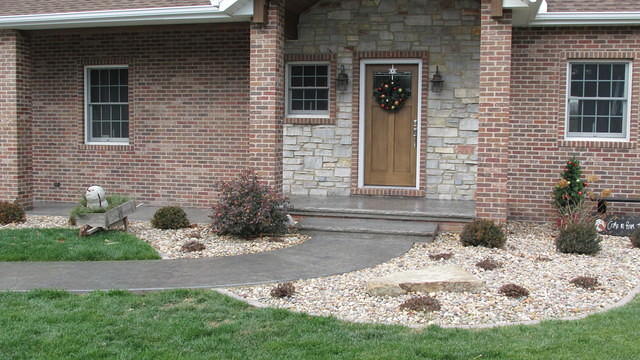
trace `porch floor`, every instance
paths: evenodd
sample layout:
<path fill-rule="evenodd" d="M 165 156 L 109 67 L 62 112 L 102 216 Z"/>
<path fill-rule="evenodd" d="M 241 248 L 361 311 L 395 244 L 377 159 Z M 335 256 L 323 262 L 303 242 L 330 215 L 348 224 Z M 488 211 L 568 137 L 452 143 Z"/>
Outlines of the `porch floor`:
<path fill-rule="evenodd" d="M 475 218 L 475 201 L 436 200 L 423 198 L 353 196 L 322 197 L 318 196 L 290 196 L 290 201 L 293 208 L 293 213 L 304 213 L 308 212 L 319 213 L 333 213 L 356 214 L 375 216 L 389 216 L 431 219 L 467 220 Z"/>
<path fill-rule="evenodd" d="M 69 216 L 70 211 L 78 204 L 71 202 L 36 201 L 32 210 L 27 211 L 27 215 L 56 216 Z M 193 223 L 204 224 L 212 222 L 210 216 L 212 212 L 211 208 L 183 208 L 185 211 L 189 220 Z M 150 221 L 154 214 L 161 206 L 141 205 L 129 218 L 130 220 L 137 221 Z"/>
<path fill-rule="evenodd" d="M 288 197 L 294 214 L 299 212 L 358 214 L 376 216 L 395 216 L 400 217 L 404 216 L 414 218 L 461 220 L 475 218 L 475 201 L 467 201 L 436 200 L 421 198 L 378 197 L 366 196 L 338 196 L 332 197 L 310 196 L 301 196 L 292 195 Z M 26 212 L 31 215 L 58 216 L 68 216 L 75 203 L 65 202 L 36 201 L 32 210 Z M 183 208 L 191 222 L 203 224 L 211 222 L 210 216 L 213 211 L 209 208 L 188 208 Z M 135 221 L 150 221 L 156 211 L 161 206 L 143 205 L 129 218 Z"/>

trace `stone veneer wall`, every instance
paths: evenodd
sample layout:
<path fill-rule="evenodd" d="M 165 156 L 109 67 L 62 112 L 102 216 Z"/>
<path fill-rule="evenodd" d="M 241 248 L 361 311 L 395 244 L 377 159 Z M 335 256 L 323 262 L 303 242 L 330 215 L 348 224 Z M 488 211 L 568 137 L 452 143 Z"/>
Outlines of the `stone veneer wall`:
<path fill-rule="evenodd" d="M 322 0 L 299 18 L 299 39 L 286 41 L 285 50 L 286 54 L 336 54 L 338 71 L 343 64 L 349 76 L 353 80 L 353 51 L 429 51 L 430 77 L 438 66 L 446 81 L 444 90 L 438 94 L 430 92 L 428 98 L 427 154 L 422 156 L 422 161 L 426 161 L 426 192 L 428 198 L 472 200 L 475 192 L 477 161 L 479 82 L 480 23 L 479 0 Z M 337 110 L 333 125 L 284 125 L 284 191 L 291 194 L 330 195 L 348 195 L 350 191 L 352 162 L 352 123 L 358 121 L 352 114 L 352 95 L 350 89 L 337 95 Z"/>

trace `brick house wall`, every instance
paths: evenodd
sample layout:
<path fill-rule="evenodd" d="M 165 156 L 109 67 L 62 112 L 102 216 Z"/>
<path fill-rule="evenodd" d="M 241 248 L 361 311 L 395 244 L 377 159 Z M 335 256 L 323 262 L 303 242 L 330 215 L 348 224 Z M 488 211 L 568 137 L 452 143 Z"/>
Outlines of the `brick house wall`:
<path fill-rule="evenodd" d="M 210 206 L 215 199 L 214 182 L 233 178 L 239 170 L 249 165 L 249 56 L 250 32 L 248 24 L 161 27 L 141 27 L 121 29 L 89 29 L 58 31 L 34 31 L 29 33 L 33 63 L 31 88 L 33 96 L 33 177 L 34 196 L 35 200 L 75 201 L 89 184 L 102 184 L 111 193 L 132 194 L 142 201 L 197 206 Z M 130 129 L 130 146 L 96 146 L 84 144 L 84 102 L 83 67 L 97 64 L 129 65 Z"/>
<path fill-rule="evenodd" d="M 640 150 L 638 146 L 638 136 L 640 96 L 640 27 L 595 27 L 591 28 L 562 28 L 514 29 L 511 92 L 511 133 L 509 146 L 508 205 L 510 218 L 519 220 L 542 221 L 551 219 L 554 213 L 550 201 L 550 194 L 568 158 L 574 155 L 581 161 L 586 175 L 594 174 L 600 177 L 596 190 L 611 188 L 616 196 L 640 197 Z M 633 70 L 632 79 L 630 141 L 621 143 L 605 142 L 574 142 L 564 141 L 567 63 L 572 59 L 619 59 L 631 61 Z M 638 210 L 631 205 L 615 204 L 610 207 L 615 212 Z"/>
<path fill-rule="evenodd" d="M 0 31 L 0 200 L 16 202 L 27 208 L 32 206 L 32 164 L 31 141 L 31 95 L 28 89 L 30 74 L 30 60 L 29 41 L 22 32 L 8 30 Z"/>
<path fill-rule="evenodd" d="M 511 13 L 505 12 L 504 17 L 497 19 L 491 18 L 491 0 L 482 0 L 480 62 L 480 120 L 478 146 L 479 167 L 477 180 L 476 203 L 476 215 L 481 218 L 487 218 L 503 221 L 508 218 L 507 199 L 508 195 L 507 186 L 509 165 L 508 152 L 508 147 L 510 139 L 510 109 L 511 93 L 510 89 L 511 77 L 512 36 Z"/>

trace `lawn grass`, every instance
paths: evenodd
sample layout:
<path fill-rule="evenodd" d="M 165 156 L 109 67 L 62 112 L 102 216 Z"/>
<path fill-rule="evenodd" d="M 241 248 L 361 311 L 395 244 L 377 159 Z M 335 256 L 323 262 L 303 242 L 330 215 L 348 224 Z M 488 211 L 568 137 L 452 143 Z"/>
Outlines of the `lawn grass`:
<path fill-rule="evenodd" d="M 131 234 L 115 231 L 100 232 L 88 237 L 79 237 L 78 230 L 68 229 L 2 229 L 0 233 L 0 261 L 94 261 L 117 260 L 147 260 L 160 258 L 157 252 L 148 244 Z"/>
<path fill-rule="evenodd" d="M 252 308 L 245 304 L 210 291 L 191 291 L 181 290 L 138 295 L 125 292 L 98 292 L 80 296 L 58 291 L 38 291 L 27 293 L 0 293 L 0 359 L 293 359 L 554 359 L 637 359 L 640 353 L 639 329 L 640 317 L 640 300 L 636 300 L 626 307 L 578 321 L 564 322 L 554 321 L 535 326 L 520 326 L 481 330 L 456 330 L 433 327 L 419 330 L 395 326 L 352 324 L 330 318 L 314 317 L 281 310 Z"/>

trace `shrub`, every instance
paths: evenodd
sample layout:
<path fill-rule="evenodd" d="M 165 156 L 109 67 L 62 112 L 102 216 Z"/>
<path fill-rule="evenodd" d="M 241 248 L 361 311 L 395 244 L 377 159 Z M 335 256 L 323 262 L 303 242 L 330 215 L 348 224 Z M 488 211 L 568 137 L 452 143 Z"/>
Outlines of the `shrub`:
<path fill-rule="evenodd" d="M 0 201 L 0 225 L 6 225 L 12 223 L 26 222 L 26 216 L 24 211 L 21 206 L 15 203 Z"/>
<path fill-rule="evenodd" d="M 441 253 L 437 254 L 430 254 L 429 257 L 430 259 L 435 261 L 442 260 L 448 260 L 452 258 L 454 254 L 452 253 Z"/>
<path fill-rule="evenodd" d="M 600 244 L 601 238 L 597 232 L 594 225 L 590 223 L 577 223 L 567 225 L 567 228 L 561 229 L 556 241 L 556 247 L 558 251 L 562 253 L 581 254 L 589 255 L 596 254 L 601 248 Z"/>
<path fill-rule="evenodd" d="M 295 292 L 295 288 L 293 284 L 290 282 L 279 284 L 273 288 L 272 289 L 270 293 L 271 296 L 277 298 L 282 298 L 289 297 L 293 296 Z"/>
<path fill-rule="evenodd" d="M 184 252 L 195 252 L 202 251 L 206 249 L 206 247 L 203 243 L 196 241 L 190 241 L 182 245 L 181 250 Z"/>
<path fill-rule="evenodd" d="M 154 228 L 166 230 L 169 229 L 180 229 L 189 227 L 190 223 L 188 219 L 186 214 L 182 208 L 173 206 L 169 206 L 167 207 L 163 207 L 157 210 L 152 219 L 151 222 Z"/>
<path fill-rule="evenodd" d="M 484 270 L 491 271 L 489 270 L 494 270 L 501 267 L 503 265 L 502 264 L 494 260 L 490 259 L 486 259 L 476 263 L 476 266 Z"/>
<path fill-rule="evenodd" d="M 630 235 L 630 239 L 633 246 L 637 248 L 640 248 L 640 229 L 639 229 L 635 231 Z"/>
<path fill-rule="evenodd" d="M 529 291 L 525 288 L 521 286 L 514 284 L 507 284 L 502 286 L 499 290 L 500 293 L 505 296 L 513 298 L 518 298 L 525 297 L 529 296 Z"/>
<path fill-rule="evenodd" d="M 579 161 L 574 157 L 567 161 L 565 168 L 560 180 L 555 186 L 553 194 L 554 204 L 561 216 L 566 214 L 572 207 L 577 206 L 585 201 L 586 194 L 585 183 L 581 180 L 582 174 L 582 169 Z"/>
<path fill-rule="evenodd" d="M 441 306 L 440 302 L 436 299 L 432 297 L 428 296 L 423 296 L 419 297 L 415 297 L 407 300 L 399 306 L 399 309 L 402 310 L 430 312 L 437 311 L 441 310 Z"/>
<path fill-rule="evenodd" d="M 576 286 L 586 289 L 592 290 L 599 286 L 599 282 L 598 282 L 597 278 L 581 276 L 573 279 L 570 282 Z"/>
<path fill-rule="evenodd" d="M 482 246 L 490 248 L 501 248 L 505 245 L 506 237 L 501 228 L 492 221 L 479 219 L 470 223 L 465 226 L 461 235 L 461 241 L 464 246 Z"/>
<path fill-rule="evenodd" d="M 284 234 L 288 229 L 288 220 L 286 212 L 287 200 L 278 194 L 270 187 L 259 183 L 257 176 L 253 171 L 247 170 L 241 173 L 238 178 L 232 181 L 219 183 L 217 188 L 220 193 L 219 201 L 214 208 L 213 225 L 216 232 L 221 235 L 233 235 L 248 239 L 267 234 L 274 235 Z"/>

